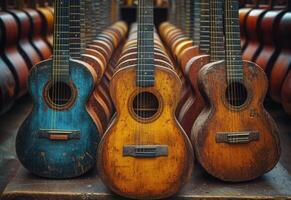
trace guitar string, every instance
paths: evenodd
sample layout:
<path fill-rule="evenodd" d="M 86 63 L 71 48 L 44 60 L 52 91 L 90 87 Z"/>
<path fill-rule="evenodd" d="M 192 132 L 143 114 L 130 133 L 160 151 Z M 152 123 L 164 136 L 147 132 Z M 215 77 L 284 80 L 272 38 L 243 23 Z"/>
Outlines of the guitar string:
<path fill-rule="evenodd" d="M 64 46 L 63 43 L 64 42 L 62 37 L 63 35 L 63 28 L 64 30 L 63 23 L 63 18 L 64 16 L 63 11 L 65 8 L 65 6 L 63 0 L 60 0 L 60 8 L 61 6 L 60 13 L 60 22 L 59 27 L 60 25 L 59 38 L 59 44 L 61 49 L 63 49 Z M 63 71 L 61 70 L 60 73 L 57 74 L 58 77 L 57 78 L 56 87 L 57 85 L 57 104 L 60 104 L 60 93 L 62 88 L 61 87 L 61 83 L 60 83 Z M 64 51 L 62 51 L 62 52 L 60 56 L 59 54 L 58 57 L 58 68 L 60 71 L 62 63 L 62 57 L 61 55 L 63 55 Z M 57 128 L 57 122 L 59 118 L 59 111 L 56 110 L 55 128 L 56 126 Z"/>
<path fill-rule="evenodd" d="M 141 16 L 140 18 L 141 12 L 141 6 L 142 0 L 139 0 L 138 3 L 138 36 L 137 40 L 138 44 L 138 60 L 137 65 L 138 63 L 137 74 L 137 80 L 138 82 L 140 77 L 138 76 L 139 72 L 140 64 L 141 60 L 139 59 L 141 59 L 141 55 L 140 51 L 141 45 L 140 47 L 141 43 L 140 40 L 141 40 L 140 36 L 141 22 Z M 140 103 L 140 85 L 138 85 L 138 91 L 137 108 L 138 108 L 137 111 L 138 117 L 140 117 L 140 109 L 139 111 Z M 140 137 L 140 125 L 138 124 L 137 123 L 138 127 L 138 138 L 137 136 L 138 140 Z M 137 141 L 139 144 L 139 140 Z"/>
<path fill-rule="evenodd" d="M 54 25 L 54 29 L 55 31 L 53 39 L 54 49 L 53 56 L 53 60 L 52 77 L 52 84 L 54 84 L 55 69 L 56 63 L 56 56 L 55 58 L 56 53 L 57 52 L 55 52 L 57 48 L 56 40 L 57 36 L 56 38 L 57 29 L 56 24 L 57 24 L 56 20 L 57 22 L 57 13 L 58 7 L 57 0 L 54 0 L 54 4 L 55 8 L 54 17 L 55 20 Z M 53 129 L 53 114 L 54 110 L 52 109 L 51 113 L 50 116 L 51 114 L 50 125 L 50 129 Z M 50 92 L 49 90 L 47 94 L 52 96 L 50 97 L 53 101 L 54 97 L 54 88 L 53 86 L 51 93 L 50 95 L 49 93 Z"/>
<path fill-rule="evenodd" d="M 57 0 L 55 0 L 57 5 L 56 18 L 56 24 L 55 22 L 56 28 L 56 51 L 54 57 L 55 55 L 54 61 L 55 59 L 55 64 L 53 74 L 53 80 L 52 84 L 53 88 L 53 102 L 55 101 L 57 94 L 57 89 L 55 84 L 56 82 L 57 74 L 58 58 L 57 56 L 59 44 L 59 37 L 58 39 L 59 29 L 58 25 L 59 21 L 59 12 L 60 2 Z M 54 107 L 52 111 L 53 116 L 52 121 L 52 129 L 56 128 L 55 127 L 55 116 L 56 112 Z"/>

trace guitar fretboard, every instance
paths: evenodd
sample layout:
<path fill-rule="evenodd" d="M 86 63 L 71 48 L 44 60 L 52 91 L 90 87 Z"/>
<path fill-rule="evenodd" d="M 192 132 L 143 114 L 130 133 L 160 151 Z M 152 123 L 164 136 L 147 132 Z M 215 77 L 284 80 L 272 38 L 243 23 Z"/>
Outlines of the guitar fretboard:
<path fill-rule="evenodd" d="M 243 66 L 241 52 L 240 35 L 239 16 L 238 11 L 239 13 L 239 4 L 237 0 L 225 0 L 225 36 L 226 58 L 226 62 L 227 78 L 228 82 L 235 81 L 239 81 L 243 80 Z"/>
<path fill-rule="evenodd" d="M 210 5 L 209 1 L 211 0 L 201 0 L 200 5 L 200 26 L 200 48 L 204 53 L 209 54 L 210 48 Z"/>
<path fill-rule="evenodd" d="M 70 49 L 69 51 L 70 43 L 70 29 L 69 25 L 70 21 L 69 15 L 70 11 L 70 1 L 64 0 L 55 0 L 55 9 L 54 18 L 56 22 L 54 24 L 54 41 L 53 58 L 53 62 L 52 75 L 55 80 L 69 80 L 70 72 L 69 73 L 69 69 Z"/>
<path fill-rule="evenodd" d="M 153 7 L 153 0 L 139 0 L 138 11 L 138 59 L 137 72 L 136 76 L 137 86 L 142 87 L 146 87 L 153 86 L 154 84 L 154 36 Z"/>
<path fill-rule="evenodd" d="M 200 43 L 200 5 L 201 7 L 200 3 L 200 0 L 194 0 L 194 26 L 193 37 L 194 43 L 195 45 L 199 45 Z"/>
<path fill-rule="evenodd" d="M 82 49 L 84 49 L 84 45 L 82 41 L 83 35 L 81 35 L 81 24 L 83 23 L 84 19 L 84 12 L 82 12 L 81 0 L 71 0 L 70 3 L 70 56 L 75 59 L 80 59 L 81 57 Z"/>
<path fill-rule="evenodd" d="M 223 0 L 211 0 L 210 5 L 210 9 L 211 15 L 210 13 L 211 31 L 211 37 L 210 42 L 211 40 L 211 46 L 210 50 L 211 54 L 211 61 L 225 60 L 225 56 L 224 39 L 223 20 Z"/>

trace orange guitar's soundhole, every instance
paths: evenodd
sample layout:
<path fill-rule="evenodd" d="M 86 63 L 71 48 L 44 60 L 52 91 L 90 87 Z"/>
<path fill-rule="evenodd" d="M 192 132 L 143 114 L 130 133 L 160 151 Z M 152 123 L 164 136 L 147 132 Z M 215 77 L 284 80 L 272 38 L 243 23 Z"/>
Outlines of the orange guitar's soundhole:
<path fill-rule="evenodd" d="M 231 107 L 235 109 L 239 109 L 245 106 L 247 102 L 248 98 L 248 92 L 246 88 L 242 83 L 238 82 L 233 82 L 229 84 L 226 90 L 226 99 L 228 103 Z"/>
<path fill-rule="evenodd" d="M 131 101 L 131 112 L 138 121 L 145 122 L 150 122 L 154 120 L 158 117 L 161 112 L 161 101 L 158 95 L 148 91 L 144 91 L 138 93 L 134 95 Z"/>
<path fill-rule="evenodd" d="M 48 83 L 45 89 L 45 94 L 44 94 L 47 104 L 53 109 L 60 110 L 64 110 L 68 109 L 74 104 L 76 97 L 76 90 L 72 83 L 60 82 L 62 81 L 58 82 L 54 82 L 56 83 L 50 82 Z"/>

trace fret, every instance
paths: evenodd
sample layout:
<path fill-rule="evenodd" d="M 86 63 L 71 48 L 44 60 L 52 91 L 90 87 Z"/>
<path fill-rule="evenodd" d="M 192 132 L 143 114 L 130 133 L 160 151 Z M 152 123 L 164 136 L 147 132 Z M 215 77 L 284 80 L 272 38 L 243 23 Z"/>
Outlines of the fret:
<path fill-rule="evenodd" d="M 199 45 L 200 43 L 200 1 L 198 1 L 194 0 L 194 31 L 193 36 L 194 44 Z"/>
<path fill-rule="evenodd" d="M 243 64 L 241 55 L 240 36 L 239 22 L 238 7 L 238 2 L 237 2 L 233 0 L 230 0 L 225 2 L 225 26 L 226 30 L 228 30 L 225 34 L 226 40 L 225 38 L 226 44 L 226 68 L 228 76 L 228 81 L 232 81 L 243 80 Z"/>
<path fill-rule="evenodd" d="M 54 24 L 54 41 L 53 58 L 53 62 L 52 75 L 56 77 L 57 72 L 63 71 L 62 77 L 66 76 L 69 77 L 69 57 L 70 59 L 69 50 L 69 17 L 69 1 L 61 0 L 55 0 L 55 11 L 54 16 L 55 14 L 55 19 L 57 19 Z"/>
<path fill-rule="evenodd" d="M 154 41 L 153 43 L 154 35 L 153 10 L 153 1 L 145 0 L 139 0 L 138 5 L 138 31 L 137 35 L 138 39 L 138 61 L 136 73 L 136 82 L 137 86 L 142 87 L 146 87 L 154 85 Z"/>
<path fill-rule="evenodd" d="M 200 3 L 200 22 L 199 29 L 200 27 L 199 34 L 199 43 L 200 49 L 206 53 L 208 53 L 210 49 L 210 3 L 209 5 L 210 0 L 201 0 Z"/>
<path fill-rule="evenodd" d="M 211 0 L 210 3 L 210 12 L 211 24 L 210 28 L 211 30 L 210 44 L 210 49 L 211 61 L 225 60 L 224 38 L 223 29 L 223 0 Z"/>
<path fill-rule="evenodd" d="M 148 72 L 146 71 L 150 72 L 155 70 L 153 68 L 151 69 L 146 69 L 148 68 L 143 69 L 139 68 L 140 69 L 136 69 L 139 73 L 139 71 L 144 72 Z"/>

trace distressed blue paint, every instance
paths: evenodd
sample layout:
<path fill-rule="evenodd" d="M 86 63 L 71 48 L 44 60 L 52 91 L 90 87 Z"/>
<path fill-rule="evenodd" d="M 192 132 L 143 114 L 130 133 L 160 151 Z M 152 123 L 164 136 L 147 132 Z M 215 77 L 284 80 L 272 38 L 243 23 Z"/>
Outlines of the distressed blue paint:
<path fill-rule="evenodd" d="M 43 98 L 43 89 L 47 83 L 51 78 L 51 71 L 52 61 L 50 60 L 40 64 L 32 70 L 29 79 L 29 89 L 34 101 L 34 106 L 32 112 L 22 125 L 19 130 L 16 140 L 16 149 L 18 157 L 21 162 L 28 170 L 37 175 L 50 178 L 67 178 L 79 176 L 93 167 L 96 159 L 96 151 L 100 138 L 95 124 L 87 112 L 85 107 L 87 100 L 93 89 L 93 79 L 89 71 L 77 62 L 70 60 L 70 70 L 71 78 L 78 92 L 75 104 L 69 110 L 63 111 L 55 111 L 49 108 Z M 58 141 L 54 141 L 43 138 L 39 138 L 36 132 L 41 129 L 80 130 L 80 140 Z M 53 111 L 56 117 L 52 118 Z"/>

